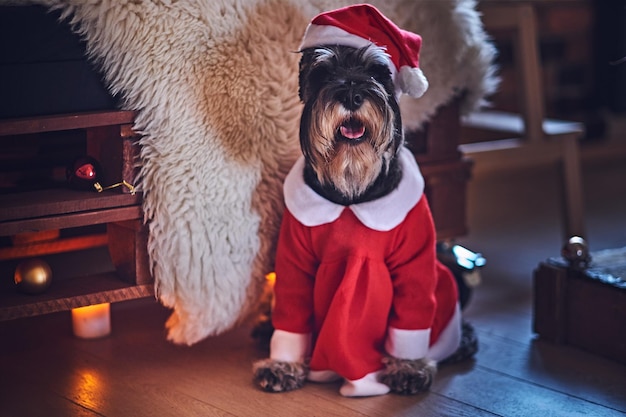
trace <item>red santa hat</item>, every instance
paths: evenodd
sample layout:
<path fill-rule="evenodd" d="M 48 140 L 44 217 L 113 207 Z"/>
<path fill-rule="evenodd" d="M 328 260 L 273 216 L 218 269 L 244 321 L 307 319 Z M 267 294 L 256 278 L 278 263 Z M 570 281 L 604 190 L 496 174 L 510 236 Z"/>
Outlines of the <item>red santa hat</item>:
<path fill-rule="evenodd" d="M 419 66 L 419 53 L 422 41 L 421 36 L 399 28 L 376 8 L 367 4 L 358 4 L 322 13 L 313 18 L 306 30 L 299 50 L 326 45 L 340 45 L 358 48 L 373 44 L 384 49 L 390 58 L 390 69 L 394 78 L 394 83 L 399 91 L 416 98 L 422 96 L 428 88 L 428 82 Z"/>

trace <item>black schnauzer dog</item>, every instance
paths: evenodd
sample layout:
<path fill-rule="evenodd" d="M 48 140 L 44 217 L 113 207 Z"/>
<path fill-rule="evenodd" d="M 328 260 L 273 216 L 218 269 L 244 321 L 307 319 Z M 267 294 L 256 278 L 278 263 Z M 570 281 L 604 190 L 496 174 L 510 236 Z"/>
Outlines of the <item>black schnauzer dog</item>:
<path fill-rule="evenodd" d="M 454 279 L 451 273 L 436 260 L 434 227 L 423 189 L 424 183 L 414 159 L 403 145 L 403 132 L 396 87 L 386 49 L 373 45 L 361 47 L 324 45 L 301 50 L 299 94 L 304 105 L 300 128 L 300 141 L 303 155 L 285 180 L 286 211 L 280 233 L 276 262 L 275 304 L 272 317 L 275 329 L 270 345 L 270 358 L 254 363 L 254 381 L 266 392 L 284 392 L 302 387 L 306 380 L 317 382 L 344 380 L 339 393 L 345 396 L 369 396 L 390 393 L 413 394 L 427 390 L 433 381 L 438 362 L 463 360 L 476 352 L 476 342 L 470 327 L 462 325 Z"/>

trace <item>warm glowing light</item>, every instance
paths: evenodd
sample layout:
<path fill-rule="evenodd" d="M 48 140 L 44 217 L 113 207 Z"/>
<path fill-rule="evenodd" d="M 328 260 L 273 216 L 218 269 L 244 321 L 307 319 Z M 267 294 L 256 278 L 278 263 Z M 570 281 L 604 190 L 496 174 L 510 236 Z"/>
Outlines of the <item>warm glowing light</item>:
<path fill-rule="evenodd" d="M 111 330 L 110 319 L 110 304 L 108 303 L 99 304 L 72 309 L 72 322 L 74 335 L 81 338 L 96 338 L 105 336 L 109 334 Z"/>
<path fill-rule="evenodd" d="M 276 273 L 274 272 L 269 272 L 265 277 L 268 283 L 271 287 L 273 287 L 276 279 Z"/>
<path fill-rule="evenodd" d="M 91 369 L 79 367 L 76 371 L 72 373 L 72 377 L 70 385 L 72 398 L 73 401 L 82 406 L 91 409 L 99 409 L 106 401 L 110 401 L 107 375 L 103 374 L 96 369 Z"/>

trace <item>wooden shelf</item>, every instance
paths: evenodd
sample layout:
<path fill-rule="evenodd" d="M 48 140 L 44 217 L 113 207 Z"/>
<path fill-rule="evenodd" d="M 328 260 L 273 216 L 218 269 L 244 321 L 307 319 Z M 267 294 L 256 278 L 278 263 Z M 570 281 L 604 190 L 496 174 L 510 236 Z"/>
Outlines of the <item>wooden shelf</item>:
<path fill-rule="evenodd" d="M 0 247 L 0 261 L 7 260 L 34 257 L 69 252 L 98 247 L 108 246 L 108 237 L 107 233 L 101 233 L 99 234 L 92 234 L 85 236 L 81 236 L 62 238 L 57 237 L 52 239 L 18 244 L 8 247 Z"/>
<path fill-rule="evenodd" d="M 121 301 L 154 295 L 153 280 L 148 269 L 147 230 L 142 221 L 142 193 L 131 194 L 120 188 L 102 192 L 73 190 L 65 183 L 41 181 L 45 189 L 11 192 L 0 195 L 0 236 L 10 236 L 31 232 L 107 224 L 107 233 L 98 239 L 107 245 L 115 272 L 53 281 L 52 285 L 44 294 L 36 295 L 21 294 L 9 280 L 0 283 L 0 321 L 51 313 L 88 305 Z M 23 139 L 29 144 L 50 148 L 74 135 L 84 143 L 86 154 L 93 157 L 102 164 L 99 182 L 104 185 L 119 183 L 123 180 L 132 184 L 135 179 L 138 135 L 132 130 L 135 111 L 103 111 L 0 120 L 0 145 L 13 149 L 11 144 Z M 43 151 L 21 154 L 18 147 L 14 160 L 24 160 L 11 168 L 19 171 L 23 165 L 26 176 L 30 173 L 27 166 L 38 166 L 48 155 Z M 28 250 L 40 253 L 52 252 L 47 243 L 28 246 Z M 7 248 L 8 257 L 21 258 L 18 247 Z M 72 248 L 85 242 L 70 241 L 65 248 Z M 52 161 L 63 160 L 64 154 Z"/>
<path fill-rule="evenodd" d="M 79 307 L 96 304 L 122 301 L 152 296 L 154 292 L 153 284 L 131 285 L 120 280 L 116 273 L 112 272 L 92 276 L 54 281 L 49 289 L 41 295 L 22 294 L 15 287 L 0 289 L 0 321 L 9 320 L 68 310 Z"/>
<path fill-rule="evenodd" d="M 118 221 L 138 219 L 142 217 L 140 206 L 142 197 L 140 193 L 133 195 L 113 190 L 101 193 L 86 191 L 78 191 L 66 189 L 48 189 L 48 190 L 0 195 L 0 236 L 4 236 L 27 232 L 74 227 Z"/>
<path fill-rule="evenodd" d="M 21 233 L 55 229 L 79 227 L 88 225 L 109 223 L 137 219 L 141 219 L 142 215 L 142 211 L 140 206 L 130 206 L 126 207 L 114 208 L 104 210 L 82 212 L 69 215 L 60 215 L 24 220 L 10 221 L 0 225 L 0 235 L 12 235 Z"/>
<path fill-rule="evenodd" d="M 0 120 L 0 136 L 18 135 L 56 131 L 82 129 L 107 126 L 130 124 L 134 121 L 135 112 L 131 111 L 104 111 L 102 112 L 90 112 L 71 114 L 65 114 L 36 117 Z"/>
<path fill-rule="evenodd" d="M 60 188 L 6 195 L 0 195 L 0 222 L 14 220 L 34 218 L 52 215 L 77 213 L 82 211 L 99 210 L 122 206 L 135 205 L 141 202 L 141 195 L 125 194 L 115 190 L 105 191 L 101 193 L 94 191 L 78 191 Z"/>

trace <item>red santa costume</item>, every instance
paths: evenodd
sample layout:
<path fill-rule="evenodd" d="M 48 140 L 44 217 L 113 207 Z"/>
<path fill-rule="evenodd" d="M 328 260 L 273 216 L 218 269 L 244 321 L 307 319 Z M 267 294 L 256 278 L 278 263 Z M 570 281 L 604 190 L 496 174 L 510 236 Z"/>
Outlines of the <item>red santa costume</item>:
<path fill-rule="evenodd" d="M 284 188 L 286 208 L 280 232 L 276 262 L 275 304 L 272 316 L 275 329 L 271 342 L 271 359 L 300 363 L 310 357 L 310 380 L 323 381 L 339 376 L 347 380 L 340 392 L 348 396 L 374 395 L 388 393 L 388 388 L 375 380 L 385 354 L 404 359 L 443 359 L 456 351 L 460 341 L 460 313 L 457 301 L 457 287 L 451 272 L 436 260 L 436 235 L 428 203 L 423 193 L 424 181 L 412 154 L 403 147 L 399 155 L 403 175 L 399 186 L 389 194 L 379 199 L 345 207 L 326 200 L 305 184 L 303 177 L 304 159 L 300 157 L 286 178 Z"/>

